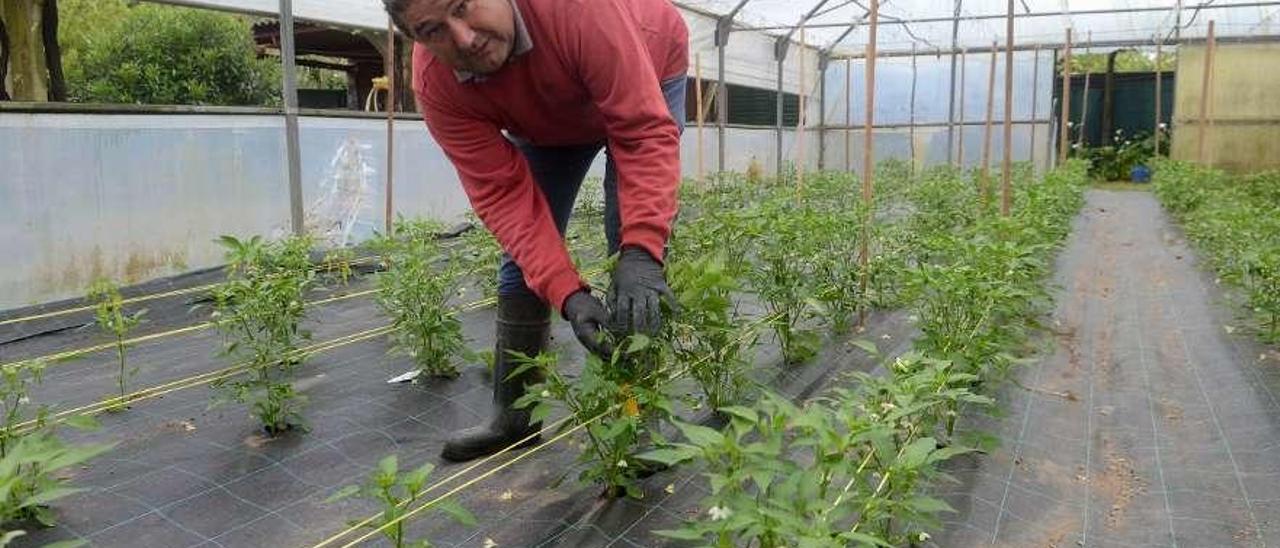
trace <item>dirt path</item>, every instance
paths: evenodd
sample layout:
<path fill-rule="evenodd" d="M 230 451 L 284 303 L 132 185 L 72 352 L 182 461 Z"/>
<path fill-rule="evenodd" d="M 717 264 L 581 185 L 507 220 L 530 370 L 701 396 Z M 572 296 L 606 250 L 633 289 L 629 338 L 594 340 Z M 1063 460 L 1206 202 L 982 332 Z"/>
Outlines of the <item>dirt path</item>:
<path fill-rule="evenodd" d="M 1280 535 L 1280 361 L 1240 334 L 1231 335 L 1233 312 L 1212 278 L 1205 274 L 1181 236 L 1150 193 L 1093 190 L 1058 265 L 1058 307 L 1054 315 L 1052 344 L 1046 358 L 1019 373 L 1021 388 L 1012 385 L 1000 395 L 1003 416 L 970 420 L 967 428 L 987 430 L 1003 440 L 999 451 L 954 463 L 951 471 L 959 481 L 946 497 L 957 510 L 933 541 L 939 546 L 1071 547 L 1076 546 L 1278 546 Z"/>

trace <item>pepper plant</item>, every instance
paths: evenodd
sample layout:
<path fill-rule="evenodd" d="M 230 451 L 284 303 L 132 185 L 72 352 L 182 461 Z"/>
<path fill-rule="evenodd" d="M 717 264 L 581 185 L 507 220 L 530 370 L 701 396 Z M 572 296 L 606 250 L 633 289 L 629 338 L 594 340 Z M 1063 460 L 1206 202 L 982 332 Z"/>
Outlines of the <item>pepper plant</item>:
<path fill-rule="evenodd" d="M 461 324 L 449 302 L 462 292 L 465 271 L 462 264 L 445 251 L 437 236 L 442 226 L 428 221 L 401 220 L 396 223 L 392 234 L 379 237 L 372 245 L 388 267 L 378 275 L 378 304 L 392 318 L 394 350 L 411 357 L 424 376 L 453 377 L 459 373 L 457 361 L 464 356 L 466 346 Z"/>
<path fill-rule="evenodd" d="M 3 428 L 0 432 L 0 525 L 32 520 L 42 526 L 49 527 L 55 525 L 55 517 L 48 504 L 83 490 L 67 486 L 65 471 L 112 449 L 115 444 L 68 444 L 56 435 L 54 423 L 47 421 L 48 411 L 45 406 L 32 404 L 28 395 L 31 385 L 41 383 L 44 365 L 41 361 L 24 364 L 12 364 L 0 368 L 0 409 L 4 416 Z M 61 424 L 80 430 L 92 430 L 98 425 L 90 416 L 76 415 L 62 420 Z M 25 533 L 18 530 L 6 530 L 0 526 L 0 538 L 12 539 Z M 32 421 L 29 426 L 24 426 L 24 419 Z"/>
<path fill-rule="evenodd" d="M 511 375 L 515 376 L 531 369 L 541 369 L 544 375 L 544 382 L 531 386 L 526 394 L 515 403 L 515 408 L 531 408 L 531 422 L 546 420 L 556 405 L 567 409 L 574 419 L 561 424 L 561 431 L 583 422 L 587 447 L 578 460 L 585 465 L 578 479 L 584 482 L 597 482 L 605 485 L 605 494 L 610 497 L 627 496 L 638 498 L 643 495 L 635 481 L 643 471 L 634 458 L 642 443 L 662 439 L 656 427 L 660 421 L 672 414 L 671 402 L 664 391 L 671 374 L 668 368 L 672 355 L 671 346 L 639 334 L 622 339 L 608 359 L 588 354 L 582 372 L 575 380 L 558 371 L 556 357 L 550 353 L 532 357 L 516 356 L 523 361 Z"/>
<path fill-rule="evenodd" d="M 669 262 L 668 277 L 679 305 L 679 312 L 672 321 L 673 347 L 676 362 L 686 366 L 690 376 L 698 382 L 708 406 L 713 410 L 742 401 L 751 385 L 748 371 L 753 362 L 752 349 L 758 337 L 755 329 L 747 325 L 732 296 L 739 288 L 739 282 L 730 274 L 722 254 L 701 257 Z"/>
<path fill-rule="evenodd" d="M 228 280 L 214 289 L 214 321 L 226 341 L 221 354 L 246 363 L 246 374 L 217 380 L 213 386 L 223 392 L 215 404 L 226 400 L 250 404 L 251 411 L 270 435 L 277 435 L 301 423 L 300 408 L 304 400 L 294 389 L 292 382 L 296 368 L 302 363 L 304 356 L 298 349 L 300 342 L 310 339 L 310 332 L 299 327 L 305 316 L 304 295 L 316 277 L 309 260 L 310 238 L 297 237 L 271 243 L 256 235 L 246 240 L 224 235 L 219 241 L 226 249 Z"/>
<path fill-rule="evenodd" d="M 131 313 L 125 313 L 122 298 L 118 288 L 114 282 L 105 278 L 97 281 L 89 288 L 87 299 L 95 304 L 95 318 L 99 327 L 114 337 L 118 363 L 117 382 L 119 393 L 118 400 L 109 407 L 108 411 L 121 411 L 128 408 L 126 385 L 127 379 L 137 373 L 137 367 L 128 370 L 126 360 L 126 338 L 142 322 L 147 310 L 141 309 Z"/>
<path fill-rule="evenodd" d="M 435 466 L 429 462 L 411 471 L 400 472 L 397 456 L 393 454 L 383 458 L 365 485 L 351 485 L 344 487 L 325 501 L 330 503 L 354 496 L 375 501 L 381 504 L 383 509 L 376 520 L 363 525 L 361 527 L 380 531 L 395 548 L 428 548 L 433 545 L 427 540 L 409 541 L 406 536 L 407 515 L 423 497 L 426 484 Z M 469 511 L 450 498 L 433 502 L 430 508 L 442 512 L 463 525 L 475 526 L 477 520 Z"/>

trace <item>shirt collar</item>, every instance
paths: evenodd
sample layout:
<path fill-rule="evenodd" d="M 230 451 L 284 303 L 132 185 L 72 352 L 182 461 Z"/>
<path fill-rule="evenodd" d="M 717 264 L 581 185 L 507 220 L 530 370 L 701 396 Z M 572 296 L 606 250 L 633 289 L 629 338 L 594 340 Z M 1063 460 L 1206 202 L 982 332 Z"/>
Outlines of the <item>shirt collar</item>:
<path fill-rule="evenodd" d="M 533 43 L 522 15 L 516 0 L 509 0 L 514 13 L 514 40 L 512 56 L 522 55 L 533 49 Z M 454 70 L 455 77 L 459 83 L 463 83 L 471 81 L 484 81 L 484 76 L 475 74 L 468 71 Z"/>

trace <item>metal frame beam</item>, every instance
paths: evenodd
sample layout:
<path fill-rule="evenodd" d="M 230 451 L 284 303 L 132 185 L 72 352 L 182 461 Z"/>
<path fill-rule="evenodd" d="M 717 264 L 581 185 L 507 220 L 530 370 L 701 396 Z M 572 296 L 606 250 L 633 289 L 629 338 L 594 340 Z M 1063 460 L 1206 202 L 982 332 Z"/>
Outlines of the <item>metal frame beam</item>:
<path fill-rule="evenodd" d="M 1093 41 L 1090 47 L 1097 48 L 1128 48 L 1154 46 L 1158 40 L 1151 38 L 1140 39 Z M 1217 43 L 1268 43 L 1280 41 L 1280 34 L 1224 37 L 1216 37 Z M 1014 46 L 1013 51 L 1033 51 L 1037 48 L 1044 49 L 1056 49 L 1065 46 L 1063 42 L 1046 42 L 1042 43 L 1025 43 Z M 903 57 L 909 57 L 914 54 L 910 50 L 896 50 L 876 54 L 878 58 Z M 1193 44 L 1206 42 L 1203 38 L 1176 40 L 1159 40 L 1163 45 L 1178 44 Z M 866 54 L 858 53 L 832 56 L 832 60 L 855 59 L 864 59 Z M 946 55 L 954 52 L 945 50 L 930 50 L 918 52 L 913 55 Z M 988 53 L 992 50 L 990 46 L 970 48 L 961 48 L 968 53 Z"/>
<path fill-rule="evenodd" d="M 1161 7 L 1112 8 L 1063 12 L 1031 12 L 1015 13 L 1014 19 L 1049 17 L 1062 17 L 1174 11 L 1185 10 L 1212 10 L 1280 6 L 1280 1 L 1260 1 L 1254 2 L 1227 4 L 1204 3 L 1191 6 L 1183 6 L 1181 2 L 1176 5 Z M 882 25 L 902 25 L 940 23 L 948 23 L 958 21 L 998 20 L 1007 18 L 1007 14 L 989 14 L 911 19 L 883 20 L 878 23 Z M 738 30 L 753 31 L 776 31 L 787 30 L 793 32 L 798 26 L 775 25 L 744 27 Z M 809 29 L 828 28 L 841 28 L 849 23 L 813 23 L 804 25 Z"/>

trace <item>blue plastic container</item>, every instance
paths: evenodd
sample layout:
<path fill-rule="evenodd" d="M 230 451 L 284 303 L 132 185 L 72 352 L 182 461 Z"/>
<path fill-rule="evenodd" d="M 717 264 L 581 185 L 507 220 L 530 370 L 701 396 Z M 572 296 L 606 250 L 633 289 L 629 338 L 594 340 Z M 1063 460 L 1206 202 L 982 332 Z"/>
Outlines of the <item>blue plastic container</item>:
<path fill-rule="evenodd" d="M 1131 177 L 1131 182 L 1138 183 L 1149 183 L 1151 178 L 1151 171 L 1148 166 L 1139 164 L 1131 169 L 1130 175 Z"/>

